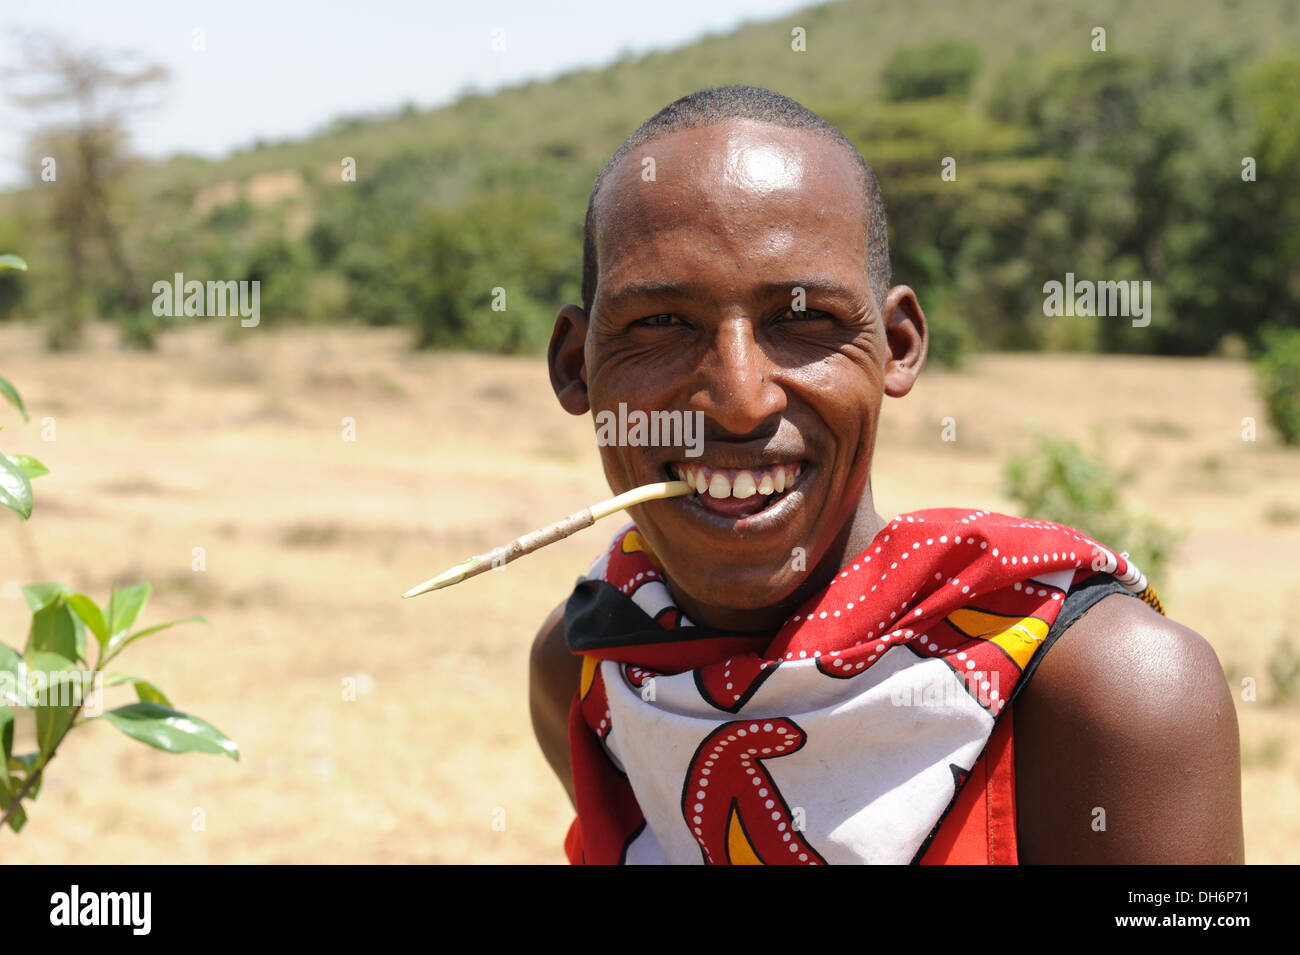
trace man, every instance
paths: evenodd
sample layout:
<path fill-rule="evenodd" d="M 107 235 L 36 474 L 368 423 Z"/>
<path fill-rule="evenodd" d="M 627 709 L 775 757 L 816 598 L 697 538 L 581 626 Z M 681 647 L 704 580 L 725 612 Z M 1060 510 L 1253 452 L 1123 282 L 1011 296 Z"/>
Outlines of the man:
<path fill-rule="evenodd" d="M 619 148 L 595 183 L 588 208 L 582 304 L 559 311 L 548 357 L 553 386 L 564 409 L 577 416 L 619 408 L 703 414 L 704 453 L 642 445 L 601 447 L 605 476 L 616 493 L 659 480 L 688 479 L 698 493 L 631 508 L 634 521 L 541 627 L 531 655 L 531 705 L 539 744 L 579 811 L 566 844 L 572 862 L 803 862 L 1241 863 L 1243 858 L 1238 737 L 1233 703 L 1218 659 L 1204 639 L 1134 597 L 1146 580 L 1114 551 L 1070 529 L 975 511 L 926 511 L 885 522 L 874 509 L 870 473 L 883 397 L 906 397 L 926 361 L 926 320 L 911 288 L 891 285 L 883 203 L 869 166 L 838 130 L 787 97 L 752 87 L 728 87 L 685 96 L 650 119 Z"/>

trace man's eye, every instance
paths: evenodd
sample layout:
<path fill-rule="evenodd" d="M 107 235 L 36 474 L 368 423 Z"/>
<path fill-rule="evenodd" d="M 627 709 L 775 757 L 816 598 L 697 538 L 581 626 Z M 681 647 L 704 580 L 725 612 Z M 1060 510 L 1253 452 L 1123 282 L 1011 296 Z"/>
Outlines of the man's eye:
<path fill-rule="evenodd" d="M 777 316 L 779 321 L 806 321 L 829 320 L 833 317 L 827 313 L 818 310 L 804 309 L 797 310 L 792 308 L 787 308 Z"/>
<path fill-rule="evenodd" d="M 676 315 L 670 314 L 661 314 L 641 319 L 638 324 L 654 326 L 664 326 L 683 323 Z"/>

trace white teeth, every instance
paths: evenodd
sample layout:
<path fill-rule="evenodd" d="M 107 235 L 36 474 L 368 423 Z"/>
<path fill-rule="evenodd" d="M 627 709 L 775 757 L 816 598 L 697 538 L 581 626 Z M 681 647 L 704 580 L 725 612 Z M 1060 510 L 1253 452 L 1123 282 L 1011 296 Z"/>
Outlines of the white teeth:
<path fill-rule="evenodd" d="M 802 465 L 776 465 L 769 468 L 739 471 L 732 482 L 723 471 L 715 471 L 707 467 L 674 463 L 672 469 L 676 476 L 690 485 L 701 496 L 707 494 L 717 499 L 733 498 L 746 499 L 757 493 L 766 496 L 783 493 L 792 487 L 802 471 Z"/>
<path fill-rule="evenodd" d="M 703 469 L 681 465 L 674 465 L 674 471 L 679 478 L 689 484 L 697 493 L 702 494 L 706 492 L 708 487 L 708 480 L 703 473 Z"/>

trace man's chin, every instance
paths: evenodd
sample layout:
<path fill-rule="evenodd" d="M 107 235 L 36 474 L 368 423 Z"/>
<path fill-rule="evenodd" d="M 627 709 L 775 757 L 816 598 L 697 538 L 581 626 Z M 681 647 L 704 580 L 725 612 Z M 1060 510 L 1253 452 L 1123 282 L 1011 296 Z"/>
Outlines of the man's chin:
<path fill-rule="evenodd" d="M 702 533 L 695 527 L 689 534 L 674 520 L 638 525 L 669 582 L 678 604 L 695 624 L 707 623 L 701 616 L 722 620 L 770 618 L 776 610 L 792 605 L 798 590 L 810 581 L 811 555 L 807 547 L 808 538 L 802 533 L 730 537 L 723 531 Z M 746 630 L 744 625 L 722 625 L 722 629 Z"/>
<path fill-rule="evenodd" d="M 751 629 L 772 629 L 775 613 L 783 618 L 792 612 L 796 592 L 807 580 L 807 574 L 791 570 L 788 562 L 767 572 L 757 567 L 716 567 L 713 572 L 699 573 L 691 570 L 674 575 L 671 568 L 665 568 L 676 600 L 694 624 L 704 625 L 710 622 L 698 619 L 692 611 L 695 607 L 708 608 L 708 615 L 719 628 L 741 632 Z M 760 626 L 757 620 L 766 620 Z"/>
<path fill-rule="evenodd" d="M 642 505 L 632 515 L 671 583 L 674 594 L 687 598 L 682 609 L 695 623 L 700 612 L 715 619 L 772 618 L 776 610 L 793 602 L 800 587 L 808 583 L 812 566 L 812 545 L 825 517 L 824 475 L 817 465 L 806 459 L 791 462 L 787 468 L 788 484 L 779 479 L 772 493 L 755 492 L 739 498 L 716 498 L 707 491 Z M 667 476 L 690 481 L 691 473 L 672 466 Z"/>

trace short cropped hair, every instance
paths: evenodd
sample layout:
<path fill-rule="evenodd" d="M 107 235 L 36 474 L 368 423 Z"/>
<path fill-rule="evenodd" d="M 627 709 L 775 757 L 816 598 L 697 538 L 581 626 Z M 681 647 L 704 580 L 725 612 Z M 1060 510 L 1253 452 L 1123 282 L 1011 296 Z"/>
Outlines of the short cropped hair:
<path fill-rule="evenodd" d="M 620 145 L 596 177 L 590 196 L 585 217 L 581 291 L 583 308 L 590 314 L 596 289 L 599 265 L 595 241 L 598 198 L 605 181 L 633 149 L 677 130 L 710 126 L 732 119 L 749 119 L 787 128 L 805 130 L 824 137 L 847 151 L 855 159 L 864 208 L 870 284 L 878 305 L 883 303 L 891 284 L 887 221 L 884 204 L 875 174 L 858 149 L 837 127 L 793 99 L 767 89 L 744 84 L 699 90 L 674 101 L 647 120 Z"/>

